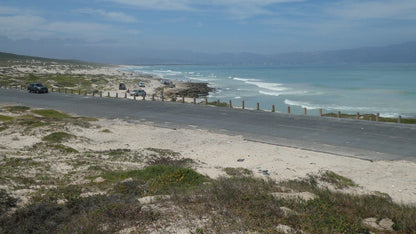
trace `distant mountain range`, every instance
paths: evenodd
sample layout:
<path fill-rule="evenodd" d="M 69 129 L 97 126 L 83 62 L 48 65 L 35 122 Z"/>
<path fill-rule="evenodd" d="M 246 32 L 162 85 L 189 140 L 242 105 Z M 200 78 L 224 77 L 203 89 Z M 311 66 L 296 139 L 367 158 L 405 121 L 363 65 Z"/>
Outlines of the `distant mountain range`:
<path fill-rule="evenodd" d="M 365 63 L 416 63 L 416 41 L 382 47 L 367 47 L 361 48 L 329 51 L 294 53 L 277 54 L 271 55 L 266 55 L 251 53 L 235 53 L 209 54 L 186 52 L 174 52 L 167 54 L 156 56 L 149 54 L 138 54 L 136 57 L 128 58 L 123 62 L 130 64 L 236 64 L 240 65 L 245 64 L 261 64 L 280 65 L 303 64 L 342 64 Z"/>
<path fill-rule="evenodd" d="M 416 41 L 381 47 L 367 47 L 351 49 L 327 51 L 290 53 L 269 55 L 250 53 L 229 53 L 215 54 L 199 53 L 187 51 L 161 51 L 146 49 L 112 48 L 103 47 L 87 48 L 67 51 L 63 48 L 58 47 L 54 50 L 45 51 L 45 47 L 38 48 L 32 47 L 28 54 L 38 56 L 53 58 L 65 58 L 73 60 L 79 60 L 91 62 L 118 64 L 147 65 L 154 64 L 204 64 L 215 65 L 220 64 L 251 65 L 258 65 L 262 64 L 269 65 L 321 64 L 343 64 L 366 63 L 416 63 Z M 3 53 L 0 58 L 9 57 L 13 57 L 12 54 L 7 54 Z M 26 51 L 21 49 L 18 51 Z"/>

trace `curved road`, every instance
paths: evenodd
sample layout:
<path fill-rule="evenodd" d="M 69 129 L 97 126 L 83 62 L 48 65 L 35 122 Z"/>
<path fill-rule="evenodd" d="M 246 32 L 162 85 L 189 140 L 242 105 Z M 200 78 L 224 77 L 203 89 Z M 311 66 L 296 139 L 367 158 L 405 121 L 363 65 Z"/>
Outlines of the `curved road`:
<path fill-rule="evenodd" d="M 0 103 L 7 104 L 18 104 L 41 108 L 50 108 L 85 116 L 104 118 L 119 118 L 127 120 L 140 120 L 153 123 L 153 125 L 172 128 L 185 128 L 195 126 L 215 132 L 237 135 L 241 135 L 248 140 L 335 154 L 343 156 L 354 157 L 369 160 L 407 160 L 416 162 L 416 125 L 412 125 L 332 118 L 313 116 L 291 115 L 286 114 L 215 107 L 200 105 L 166 102 L 136 101 L 123 99 L 80 96 L 73 94 L 52 93 L 44 94 L 29 94 L 26 90 L 0 89 Z"/>

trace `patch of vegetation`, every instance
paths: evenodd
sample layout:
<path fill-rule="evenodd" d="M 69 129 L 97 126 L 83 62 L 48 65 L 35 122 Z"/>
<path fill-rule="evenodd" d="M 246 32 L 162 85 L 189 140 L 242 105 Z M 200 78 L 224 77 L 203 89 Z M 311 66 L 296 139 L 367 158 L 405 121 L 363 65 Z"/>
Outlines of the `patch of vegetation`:
<path fill-rule="evenodd" d="M 104 129 L 100 132 L 106 133 L 110 133 L 112 132 L 108 129 Z"/>
<path fill-rule="evenodd" d="M 320 174 L 319 179 L 323 181 L 327 182 L 334 185 L 336 188 L 341 189 L 351 187 L 356 187 L 357 185 L 350 179 L 337 174 L 331 171 L 325 171 Z"/>
<path fill-rule="evenodd" d="M 14 119 L 14 118 L 10 116 L 0 115 L 0 121 L 6 122 L 4 121 L 10 121 Z"/>
<path fill-rule="evenodd" d="M 141 206 L 134 197 L 122 195 L 98 195 L 89 197 L 71 200 L 64 204 L 58 204 L 47 199 L 40 201 L 19 209 L 14 214 L 0 218 L 0 225 L 4 233 L 86 233 L 114 233 L 132 225 L 139 225 L 148 224 L 158 219 L 158 214 L 150 210 L 146 211 L 141 210 Z"/>
<path fill-rule="evenodd" d="M 61 142 L 76 138 L 76 136 L 71 134 L 69 134 L 65 132 L 54 132 L 42 138 L 43 141 L 46 141 L 50 143 L 61 143 Z"/>
<path fill-rule="evenodd" d="M 57 120 L 61 120 L 73 117 L 65 113 L 54 110 L 48 109 L 42 109 L 40 110 L 32 110 L 32 112 L 38 115 L 40 115 L 44 117 L 51 118 Z"/>
<path fill-rule="evenodd" d="M 376 121 L 376 115 L 372 114 L 363 114 L 362 116 L 361 114 L 359 119 L 363 120 L 367 120 Z M 398 118 L 391 118 L 379 117 L 379 121 L 382 122 L 391 122 L 396 123 L 398 122 Z M 416 119 L 408 118 L 402 118 L 401 121 L 401 123 L 410 124 L 416 124 Z M 342 114 L 341 112 L 340 118 L 355 119 L 356 119 L 357 116 L 352 114 Z M 337 117 L 339 116 L 335 113 L 326 113 L 328 114 L 323 114 L 323 116 L 330 117 Z"/>
<path fill-rule="evenodd" d="M 179 167 L 185 167 L 190 165 L 195 162 L 191 159 L 187 158 L 182 158 L 180 159 L 168 156 L 164 156 L 166 157 L 159 157 L 149 160 L 148 164 L 151 165 L 169 165 Z"/>
<path fill-rule="evenodd" d="M 173 150 L 167 149 L 151 148 L 146 148 L 146 150 L 152 151 L 156 153 L 160 156 L 164 157 L 167 156 L 171 156 L 175 157 L 180 156 L 180 153 L 172 151 Z"/>
<path fill-rule="evenodd" d="M 174 189 L 181 188 L 186 190 L 199 185 L 208 180 L 208 178 L 196 172 L 192 169 L 170 165 L 153 165 L 146 168 L 142 170 L 124 171 L 110 171 L 103 174 L 100 176 L 103 178 L 109 183 L 114 184 L 126 179 L 132 179 L 136 181 L 146 181 L 146 186 L 145 193 L 141 196 L 150 195 L 161 194 L 165 194 Z"/>
<path fill-rule="evenodd" d="M 2 189 L 0 189 L 0 216 L 1 216 L 11 209 L 17 206 L 17 199 L 11 196 L 6 190 Z M 0 230 L 1 232 L 1 227 Z"/>
<path fill-rule="evenodd" d="M 229 104 L 225 102 L 220 102 L 214 101 L 212 102 L 208 102 L 207 105 L 211 105 L 219 107 L 229 107 Z M 205 102 L 204 103 L 205 105 Z"/>
<path fill-rule="evenodd" d="M 6 109 L 4 110 L 11 112 L 18 112 L 16 113 L 24 112 L 31 109 L 29 108 L 31 107 L 23 106 L 7 106 L 3 108 Z"/>
<path fill-rule="evenodd" d="M 223 169 L 225 171 L 227 175 L 240 177 L 243 176 L 250 176 L 252 175 L 252 171 L 248 170 L 249 169 L 239 167 L 235 168 L 229 167 L 227 167 Z"/>

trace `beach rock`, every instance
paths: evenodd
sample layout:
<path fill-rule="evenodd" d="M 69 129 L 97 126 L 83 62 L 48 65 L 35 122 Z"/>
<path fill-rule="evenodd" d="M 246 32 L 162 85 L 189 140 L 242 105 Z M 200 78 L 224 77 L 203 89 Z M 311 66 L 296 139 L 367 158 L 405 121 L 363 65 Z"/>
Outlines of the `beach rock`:
<path fill-rule="evenodd" d="M 394 231 L 392 227 L 393 227 L 394 223 L 391 219 L 387 218 L 382 219 L 379 223 L 379 226 L 383 228 L 385 230 L 390 231 Z"/>
<path fill-rule="evenodd" d="M 279 209 L 281 210 L 283 215 L 286 216 L 298 215 L 298 213 L 289 208 L 285 207 L 280 207 Z"/>
<path fill-rule="evenodd" d="M 95 183 L 101 183 L 105 181 L 106 180 L 101 177 L 98 177 L 92 181 Z"/>
<path fill-rule="evenodd" d="M 276 231 L 280 233 L 290 234 L 299 233 L 297 232 L 291 227 L 286 225 L 280 224 L 276 227 Z"/>
<path fill-rule="evenodd" d="M 297 192 L 287 193 L 283 193 L 275 192 L 277 193 L 272 193 L 271 195 L 277 198 L 290 199 L 301 199 L 305 201 L 312 200 L 316 198 L 316 195 L 312 193 L 308 192 Z"/>
<path fill-rule="evenodd" d="M 140 198 L 137 200 L 141 203 L 139 204 L 145 205 L 143 204 L 148 204 L 156 202 L 156 201 L 161 199 L 165 200 L 170 199 L 170 196 L 168 195 L 157 195 L 153 196 L 149 196 Z"/>
<path fill-rule="evenodd" d="M 372 218 L 367 218 L 363 220 L 362 221 L 362 225 L 367 228 L 371 229 L 375 229 L 379 230 L 383 229 L 377 224 L 377 218 L 370 217 Z"/>

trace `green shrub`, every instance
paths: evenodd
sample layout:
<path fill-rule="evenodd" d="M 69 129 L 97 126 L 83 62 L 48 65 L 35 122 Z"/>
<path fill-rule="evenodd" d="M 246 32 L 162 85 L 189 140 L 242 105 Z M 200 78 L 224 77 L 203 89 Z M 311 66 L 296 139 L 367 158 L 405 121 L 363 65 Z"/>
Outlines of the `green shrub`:
<path fill-rule="evenodd" d="M 66 141 L 77 137 L 74 135 L 63 132 L 54 132 L 42 138 L 43 141 L 46 141 L 52 143 L 60 143 L 64 141 Z"/>

